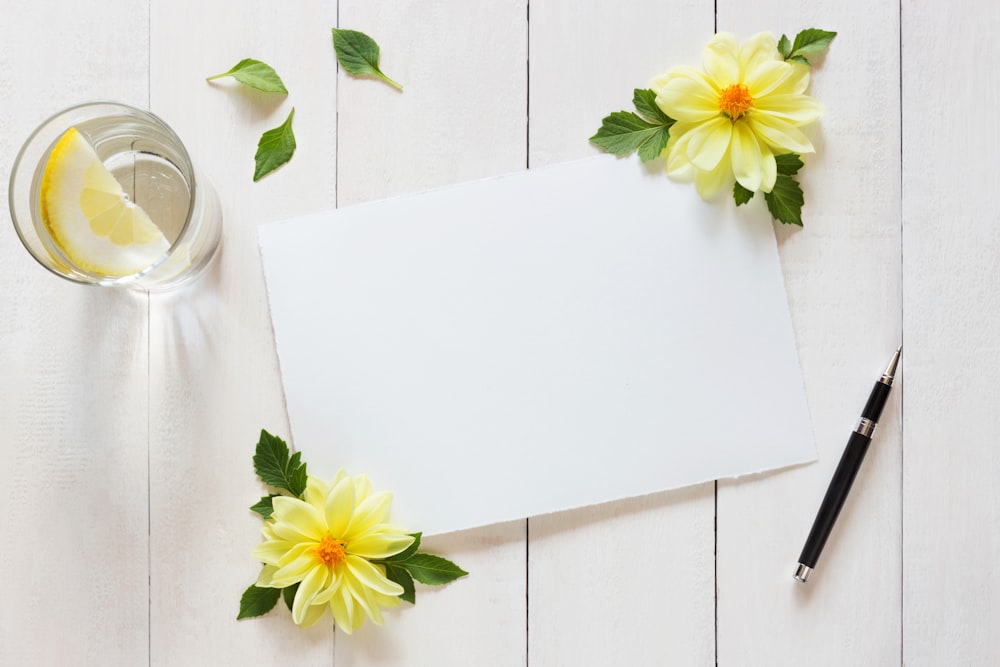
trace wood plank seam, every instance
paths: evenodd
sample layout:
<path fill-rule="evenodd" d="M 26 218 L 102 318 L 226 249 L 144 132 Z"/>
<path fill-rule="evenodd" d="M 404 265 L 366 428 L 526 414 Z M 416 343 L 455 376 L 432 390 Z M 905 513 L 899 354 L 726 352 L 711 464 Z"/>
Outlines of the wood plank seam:
<path fill-rule="evenodd" d="M 900 250 L 899 275 L 900 345 L 905 344 L 905 315 L 904 311 L 905 295 L 904 244 L 903 236 L 904 226 L 903 213 L 905 164 L 904 160 L 903 105 L 903 19 L 902 6 L 903 0 L 898 0 L 898 24 L 897 35 L 899 56 L 898 63 L 898 121 L 900 130 L 899 137 L 899 198 Z M 904 551 L 905 541 L 904 537 L 905 497 L 904 489 L 905 473 L 905 381 L 899 385 L 900 455 L 899 482 L 900 495 L 899 520 L 899 607 L 900 611 L 899 626 L 899 653 L 901 667 L 905 662 L 904 652 L 905 622 L 905 562 Z"/>

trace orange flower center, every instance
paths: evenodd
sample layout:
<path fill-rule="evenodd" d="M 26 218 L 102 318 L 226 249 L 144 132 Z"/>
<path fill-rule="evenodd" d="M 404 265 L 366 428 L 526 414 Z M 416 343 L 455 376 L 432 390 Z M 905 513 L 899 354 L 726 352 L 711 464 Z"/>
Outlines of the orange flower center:
<path fill-rule="evenodd" d="M 345 559 L 346 554 L 344 548 L 345 543 L 332 537 L 332 535 L 327 534 L 314 549 L 314 554 L 320 561 L 329 566 L 335 566 Z"/>
<path fill-rule="evenodd" d="M 719 108 L 734 121 L 738 119 L 745 114 L 752 107 L 753 101 L 746 84 L 732 84 L 721 91 L 719 102 Z"/>

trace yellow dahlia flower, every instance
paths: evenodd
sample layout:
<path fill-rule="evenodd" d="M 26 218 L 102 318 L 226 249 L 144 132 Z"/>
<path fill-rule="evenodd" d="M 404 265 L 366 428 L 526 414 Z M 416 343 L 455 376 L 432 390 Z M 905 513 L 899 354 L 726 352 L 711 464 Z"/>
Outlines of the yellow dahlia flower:
<path fill-rule="evenodd" d="M 740 44 L 732 34 L 718 33 L 707 45 L 703 53 L 704 72 L 688 67 L 676 67 L 652 82 L 658 106 L 677 122 L 670 128 L 670 138 L 664 153 L 669 175 L 680 180 L 693 180 L 700 195 L 707 199 L 734 179 L 749 190 L 771 192 L 776 180 L 775 154 L 815 152 L 811 143 L 798 128 L 816 120 L 823 111 L 822 105 L 804 93 L 809 83 L 809 66 L 785 61 L 779 53 L 773 34 L 760 33 Z"/>
<path fill-rule="evenodd" d="M 395 555 L 412 544 L 413 538 L 398 527 L 386 523 L 392 496 L 387 492 L 371 493 L 369 479 L 363 475 L 352 477 L 341 470 L 329 485 L 310 475 L 303 499 L 281 496 L 273 498 L 273 516 L 262 526 L 264 540 L 252 554 L 265 565 L 256 584 L 260 587 L 283 588 L 299 583 L 292 607 L 292 615 L 296 624 L 305 627 L 314 626 L 330 608 L 337 626 L 349 634 L 362 625 L 366 616 L 378 625 L 382 623 L 381 609 L 398 605 L 402 587 L 386 578 L 384 567 L 369 561 Z"/>

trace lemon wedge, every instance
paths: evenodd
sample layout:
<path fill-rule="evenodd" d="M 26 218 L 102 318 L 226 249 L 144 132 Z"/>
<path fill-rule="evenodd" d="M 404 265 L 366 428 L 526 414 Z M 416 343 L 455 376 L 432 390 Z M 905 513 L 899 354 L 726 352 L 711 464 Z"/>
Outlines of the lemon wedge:
<path fill-rule="evenodd" d="M 42 178 L 40 198 L 42 219 L 54 241 L 70 261 L 83 270 L 109 276 L 124 276 L 134 274 L 150 266 L 168 251 L 170 244 L 159 228 L 140 207 L 129 200 L 122 187 L 104 165 L 91 145 L 76 128 L 71 128 L 62 135 L 53 148 Z"/>

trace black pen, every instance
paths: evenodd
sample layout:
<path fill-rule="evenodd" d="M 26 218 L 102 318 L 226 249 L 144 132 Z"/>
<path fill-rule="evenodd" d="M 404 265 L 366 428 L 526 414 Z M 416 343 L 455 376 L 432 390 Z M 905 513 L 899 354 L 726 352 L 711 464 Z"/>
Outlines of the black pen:
<path fill-rule="evenodd" d="M 858 424 L 849 440 L 823 500 L 800 556 L 794 577 L 799 582 L 806 583 L 815 566 L 846 499 L 868 449 L 880 415 L 888 398 L 901 354 L 901 345 L 895 353 L 887 368 L 875 385 L 865 406 Z"/>

